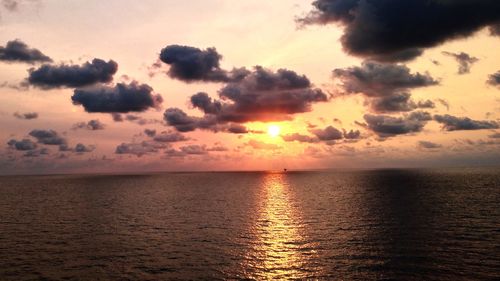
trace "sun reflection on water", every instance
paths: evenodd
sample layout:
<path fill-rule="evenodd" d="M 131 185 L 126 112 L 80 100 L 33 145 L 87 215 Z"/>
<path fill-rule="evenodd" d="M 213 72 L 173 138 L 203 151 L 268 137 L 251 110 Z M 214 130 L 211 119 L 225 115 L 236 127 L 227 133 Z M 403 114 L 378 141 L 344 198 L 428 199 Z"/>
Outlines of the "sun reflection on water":
<path fill-rule="evenodd" d="M 303 270 L 310 259 L 314 256 L 314 252 L 307 241 L 307 237 L 304 233 L 304 225 L 300 217 L 300 213 L 296 202 L 293 197 L 292 191 L 286 180 L 287 175 L 282 173 L 270 173 L 265 175 L 260 195 L 261 203 L 259 215 L 254 230 L 257 238 L 254 246 L 254 250 L 250 258 L 251 262 L 250 266 L 255 269 L 255 276 L 251 277 L 260 280 L 298 278 L 305 277 Z"/>

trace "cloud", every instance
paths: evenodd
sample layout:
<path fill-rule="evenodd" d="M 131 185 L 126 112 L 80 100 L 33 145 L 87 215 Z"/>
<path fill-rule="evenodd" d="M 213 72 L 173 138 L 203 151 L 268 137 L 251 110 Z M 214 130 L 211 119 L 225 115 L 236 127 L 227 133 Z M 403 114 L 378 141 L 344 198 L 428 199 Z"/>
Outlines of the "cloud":
<path fill-rule="evenodd" d="M 152 153 L 156 153 L 163 149 L 168 148 L 168 145 L 165 144 L 152 141 L 141 141 L 143 142 L 135 143 L 123 143 L 117 146 L 115 150 L 116 155 L 117 154 L 129 154 L 134 155 L 140 157 L 144 155 Z"/>
<path fill-rule="evenodd" d="M 340 140 L 344 137 L 343 133 L 339 130 L 331 126 L 329 126 L 324 129 L 315 129 L 310 131 L 320 140 L 325 141 L 331 141 Z"/>
<path fill-rule="evenodd" d="M 108 83 L 112 81 L 114 75 L 117 71 L 118 65 L 115 61 L 111 60 L 107 62 L 97 58 L 89 62 L 87 62 L 82 65 L 68 65 L 64 64 L 58 65 L 53 65 L 45 64 L 36 69 L 35 68 L 29 69 L 29 76 L 26 80 L 32 85 L 44 89 L 51 89 L 64 87 L 75 88 L 88 86 L 99 83 Z"/>
<path fill-rule="evenodd" d="M 213 99 L 207 93 L 199 92 L 190 98 L 191 105 L 205 114 L 201 117 L 190 116 L 180 109 L 176 108 L 168 108 L 164 114 L 164 120 L 181 132 L 186 132 L 201 129 L 243 134 L 249 132 L 246 128 L 234 123 L 243 123 L 255 121 L 263 122 L 289 120 L 293 114 L 311 111 L 312 103 L 328 101 L 329 97 L 319 89 L 314 87 L 308 78 L 293 71 L 285 69 L 279 69 L 275 72 L 256 65 L 251 71 L 243 68 L 227 71 L 220 68 L 221 55 L 213 48 L 202 50 L 198 48 L 186 46 L 172 45 L 163 49 L 160 56 L 161 60 L 170 65 L 169 75 L 187 82 L 198 81 L 210 81 L 225 82 L 225 84 L 218 92 L 220 99 Z"/>
<path fill-rule="evenodd" d="M 165 152 L 166 157 L 171 158 L 175 157 L 198 156 L 208 155 L 211 152 L 224 152 L 229 150 L 225 147 L 221 146 L 215 146 L 210 148 L 205 145 L 190 145 L 186 146 L 183 146 L 178 149 L 167 149 Z"/>
<path fill-rule="evenodd" d="M 358 130 L 352 130 L 348 131 L 348 132 L 344 130 L 344 138 L 350 140 L 356 140 L 361 138 L 361 132 Z"/>
<path fill-rule="evenodd" d="M 312 137 L 310 136 L 297 133 L 292 133 L 294 134 L 284 135 L 281 136 L 284 141 L 289 142 L 293 142 L 295 141 L 305 143 L 315 143 L 319 141 L 319 139 L 315 137 Z"/>
<path fill-rule="evenodd" d="M 154 94 L 153 90 L 148 84 L 140 84 L 133 80 L 130 84 L 118 83 L 115 87 L 99 86 L 93 88 L 83 89 L 76 89 L 73 96 L 71 97 L 74 104 L 77 105 L 82 105 L 87 112 L 92 113 L 98 112 L 105 113 L 116 113 L 141 112 L 153 108 L 158 108 L 163 101 L 162 97 L 158 94 Z"/>
<path fill-rule="evenodd" d="M 302 113 L 310 111 L 313 103 L 328 101 L 328 96 L 319 89 L 313 87 L 309 79 L 305 75 L 300 75 L 293 71 L 285 69 L 279 69 L 275 72 L 272 71 L 256 65 L 253 72 L 239 82 L 230 83 L 225 86 L 218 92 L 221 99 L 228 102 L 214 101 L 211 104 L 223 103 L 215 114 L 220 121 L 228 121 L 240 123 L 255 121 L 274 121 L 290 119 L 290 115 L 298 113 Z M 205 111 L 206 108 L 200 108 L 206 113 L 213 113 L 209 111 Z"/>
<path fill-rule="evenodd" d="M 495 86 L 500 87 L 500 71 L 499 71 L 495 73 L 490 75 L 488 80 L 487 83 L 493 86 Z"/>
<path fill-rule="evenodd" d="M 426 112 L 417 111 L 409 114 L 406 114 L 401 117 L 395 117 L 384 115 L 377 115 L 365 114 L 364 118 L 367 124 L 367 128 L 372 131 L 380 137 L 384 138 L 399 135 L 419 132 L 423 130 L 428 121 L 433 120 L 430 114 Z"/>
<path fill-rule="evenodd" d="M 203 155 L 208 153 L 206 146 L 194 145 L 190 145 L 186 146 L 180 147 L 180 151 L 188 155 Z"/>
<path fill-rule="evenodd" d="M 144 132 L 148 137 L 152 137 L 156 136 L 156 130 L 152 129 L 145 129 Z"/>
<path fill-rule="evenodd" d="M 421 55 L 425 49 L 437 46 L 451 40 L 468 37 L 485 26 L 494 26 L 494 32 L 500 19 L 500 2 L 496 0 L 408 0 L 404 1 L 394 0 L 375 1 L 357 0 L 314 0 L 313 5 L 313 11 L 303 18 L 298 19 L 299 24 L 322 24 L 337 23 L 344 27 L 344 32 L 341 38 L 342 45 L 347 52 L 353 55 L 388 62 L 411 60 Z"/>
<path fill-rule="evenodd" d="M 177 132 L 165 131 L 157 134 L 156 130 L 146 129 L 144 131 L 147 136 L 152 139 L 140 142 L 124 143 L 117 146 L 115 152 L 117 154 L 128 154 L 135 155 L 139 157 L 147 154 L 156 153 L 160 151 L 171 147 L 171 143 L 182 142 L 190 139 L 181 134 Z"/>
<path fill-rule="evenodd" d="M 431 150 L 441 148 L 442 146 L 442 145 L 428 141 L 419 141 L 418 143 L 418 147 L 423 149 L 427 149 Z"/>
<path fill-rule="evenodd" d="M 0 46 L 0 61 L 11 62 L 19 62 L 28 63 L 32 64 L 38 62 L 51 62 L 52 60 L 51 58 L 45 55 L 39 50 L 34 48 L 30 48 L 23 42 L 17 39 L 12 41 L 7 42 L 6 47 Z"/>
<path fill-rule="evenodd" d="M 180 142 L 189 140 L 190 139 L 181 134 L 177 132 L 173 132 L 167 131 L 165 132 L 163 132 L 153 137 L 153 140 L 157 142 L 167 143 Z"/>
<path fill-rule="evenodd" d="M 95 147 L 93 146 L 87 146 L 83 144 L 79 143 L 75 146 L 74 151 L 79 154 L 86 153 L 94 151 Z"/>
<path fill-rule="evenodd" d="M 435 104 L 429 100 L 416 102 L 411 99 L 411 95 L 408 91 L 412 89 L 431 86 L 438 84 L 438 81 L 427 74 L 415 73 L 411 73 L 410 69 L 404 65 L 392 64 L 382 64 L 374 62 L 364 61 L 360 67 L 356 66 L 343 69 L 335 69 L 333 72 L 334 79 L 338 81 L 340 87 L 344 92 L 344 94 L 362 94 L 368 98 L 367 103 L 373 112 L 377 113 L 396 112 L 405 112 L 412 111 L 419 108 L 434 108 Z"/>
<path fill-rule="evenodd" d="M 341 131 L 331 126 L 329 126 L 324 129 L 314 129 L 312 128 L 309 130 L 314 136 L 305 135 L 297 133 L 287 135 L 283 135 L 282 139 L 287 142 L 291 142 L 295 141 L 303 143 L 317 143 L 323 141 L 327 143 L 325 144 L 331 145 L 335 144 L 337 140 L 352 141 L 357 140 L 361 138 L 361 132 L 358 130 L 355 131 L 353 130 L 348 131 L 344 130 Z"/>
<path fill-rule="evenodd" d="M 337 69 L 333 70 L 333 78 L 340 81 L 340 85 L 346 94 L 356 94 L 360 93 L 368 97 L 381 97 L 390 96 L 396 93 L 405 92 L 411 89 L 437 85 L 439 82 L 427 74 L 416 73 L 412 74 L 407 66 L 394 64 L 381 64 L 374 62 L 366 61 L 362 63 L 361 67 L 355 66 L 343 69 Z"/>
<path fill-rule="evenodd" d="M 483 121 L 473 120 L 467 117 L 457 117 L 446 114 L 447 115 L 435 115 L 434 120 L 443 125 L 442 129 L 448 131 L 471 130 L 494 129 L 499 129 L 499 123 L 494 121 Z"/>
<path fill-rule="evenodd" d="M 163 123 L 162 120 L 154 119 L 150 119 L 144 118 L 138 115 L 130 114 L 123 115 L 119 113 L 111 113 L 111 115 L 113 119 L 113 121 L 118 122 L 128 121 L 142 126 L 144 125 L 155 124 L 159 124 Z"/>
<path fill-rule="evenodd" d="M 170 108 L 165 111 L 164 115 L 164 119 L 168 125 L 174 127 L 177 131 L 182 132 L 189 132 L 193 131 L 197 129 L 208 130 L 214 132 L 224 132 L 236 134 L 255 133 L 259 133 L 256 131 L 249 131 L 245 126 L 238 124 L 222 122 L 218 123 L 218 121 L 215 115 L 207 114 L 202 117 L 198 117 L 190 116 L 180 109 L 176 108 Z"/>
<path fill-rule="evenodd" d="M 94 131 L 95 130 L 104 130 L 105 128 L 105 124 L 103 124 L 100 120 L 96 119 L 95 120 L 91 120 L 86 123 L 84 122 L 79 122 L 75 124 L 74 124 L 72 128 L 76 130 L 77 129 L 85 129 Z"/>
<path fill-rule="evenodd" d="M 182 132 L 188 132 L 193 131 L 196 129 L 209 129 L 213 128 L 216 124 L 215 118 L 203 117 L 196 117 L 188 116 L 185 112 L 178 108 L 168 108 L 164 113 L 164 119 L 168 125 L 173 126 L 177 131 Z"/>
<path fill-rule="evenodd" d="M 119 113 L 111 113 L 111 114 L 113 121 L 118 122 L 122 122 L 124 121 L 123 116 Z"/>
<path fill-rule="evenodd" d="M 255 121 L 267 122 L 272 121 L 289 120 L 293 114 L 311 111 L 312 103 L 328 101 L 328 96 L 319 89 L 314 88 L 306 76 L 298 74 L 291 70 L 281 69 L 275 72 L 257 66 L 252 73 L 248 75 L 241 81 L 229 83 L 219 90 L 220 100 L 212 99 L 205 93 L 201 92 L 192 96 L 190 100 L 193 107 L 198 109 L 204 113 L 204 117 L 195 117 L 189 116 L 179 108 L 168 108 L 163 117 L 167 123 L 182 132 L 191 131 L 197 129 L 209 129 L 219 131 L 227 131 L 235 133 L 243 133 L 243 127 L 233 125 L 223 127 L 229 123 L 243 123 Z"/>
<path fill-rule="evenodd" d="M 443 54 L 449 56 L 453 57 L 459 64 L 458 74 L 462 75 L 470 72 L 470 69 L 473 64 L 479 61 L 479 59 L 475 57 L 472 57 L 468 54 L 463 52 L 459 53 L 455 53 L 444 51 Z"/>
<path fill-rule="evenodd" d="M 39 114 L 35 112 L 20 113 L 16 112 L 12 115 L 15 117 L 19 119 L 25 120 L 29 120 L 36 119 L 39 117 Z"/>
<path fill-rule="evenodd" d="M 216 50 L 215 48 L 210 48 L 203 50 L 195 47 L 175 45 L 170 45 L 161 50 L 160 56 L 160 60 L 170 66 L 168 74 L 171 78 L 178 79 L 187 82 L 203 81 L 208 82 L 227 82 L 240 80 L 248 74 L 249 72 L 243 68 L 239 69 L 234 69 L 231 71 L 227 71 L 220 68 L 220 61 L 222 57 Z"/>
<path fill-rule="evenodd" d="M 238 124 L 231 124 L 227 127 L 227 131 L 230 133 L 237 134 L 245 134 L 250 132 L 245 126 Z"/>
<path fill-rule="evenodd" d="M 13 148 L 19 151 L 26 151 L 33 150 L 37 148 L 37 144 L 32 141 L 29 139 L 25 139 L 18 141 L 14 139 L 12 139 L 7 143 L 9 146 L 9 147 Z"/>
<path fill-rule="evenodd" d="M 378 113 L 399 112 L 405 112 L 412 111 L 419 108 L 423 109 L 426 108 L 435 108 L 435 104 L 430 100 L 415 102 L 411 99 L 411 94 L 407 93 L 396 93 L 385 97 L 371 99 L 370 106 L 373 111 Z"/>
<path fill-rule="evenodd" d="M 67 144 L 67 140 L 63 137 L 60 136 L 56 131 L 52 130 L 43 130 L 35 129 L 30 132 L 29 135 L 35 138 L 37 141 L 39 143 L 47 145 L 65 145 Z"/>

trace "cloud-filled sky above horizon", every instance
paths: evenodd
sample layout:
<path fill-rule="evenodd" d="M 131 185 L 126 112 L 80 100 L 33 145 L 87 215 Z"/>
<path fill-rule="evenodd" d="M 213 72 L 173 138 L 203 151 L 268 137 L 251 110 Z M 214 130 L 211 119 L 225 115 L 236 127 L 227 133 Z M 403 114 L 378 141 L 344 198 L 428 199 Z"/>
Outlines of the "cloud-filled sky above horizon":
<path fill-rule="evenodd" d="M 500 165 L 500 2 L 496 0 L 396 0 L 236 1 L 219 0 L 161 1 L 116 1 L 0 0 L 0 141 L 0 174 L 214 170 L 242 170 L 458 166 Z"/>

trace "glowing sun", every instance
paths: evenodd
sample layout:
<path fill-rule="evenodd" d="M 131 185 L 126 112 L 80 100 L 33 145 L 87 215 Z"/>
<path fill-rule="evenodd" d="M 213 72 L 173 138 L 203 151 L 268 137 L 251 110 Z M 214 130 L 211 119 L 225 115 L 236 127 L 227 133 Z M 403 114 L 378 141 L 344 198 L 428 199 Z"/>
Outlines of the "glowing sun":
<path fill-rule="evenodd" d="M 268 128 L 268 133 L 271 137 L 275 137 L 279 136 L 280 132 L 280 127 L 276 125 L 270 125 Z"/>

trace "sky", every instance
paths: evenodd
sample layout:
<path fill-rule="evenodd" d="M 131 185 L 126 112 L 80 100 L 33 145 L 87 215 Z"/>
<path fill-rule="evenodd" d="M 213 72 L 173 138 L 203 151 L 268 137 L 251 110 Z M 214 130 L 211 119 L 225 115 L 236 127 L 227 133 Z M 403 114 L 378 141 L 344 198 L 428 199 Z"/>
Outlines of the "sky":
<path fill-rule="evenodd" d="M 285 0 L 268 1 L 190 0 L 186 1 L 9 0 L 0 0 L 0 174 L 88 173 L 249 170 L 438 167 L 500 165 L 500 2 L 496 0 L 407 0 L 325 0 L 307 1 Z"/>

